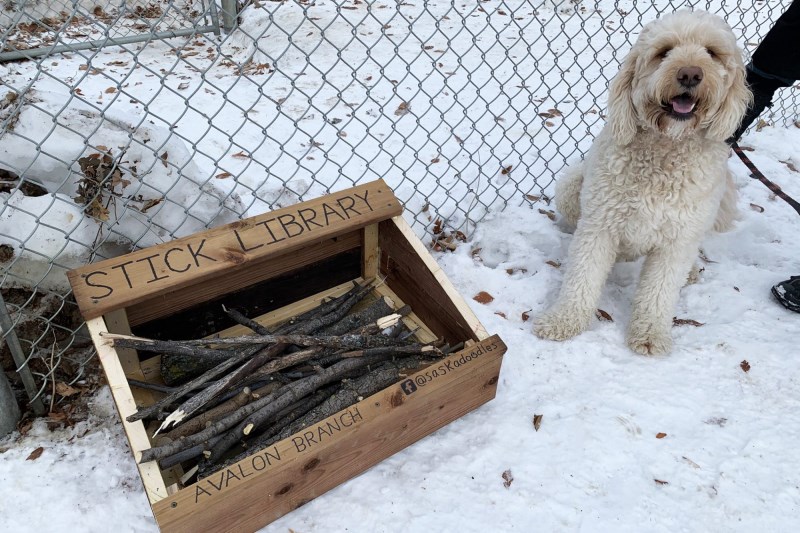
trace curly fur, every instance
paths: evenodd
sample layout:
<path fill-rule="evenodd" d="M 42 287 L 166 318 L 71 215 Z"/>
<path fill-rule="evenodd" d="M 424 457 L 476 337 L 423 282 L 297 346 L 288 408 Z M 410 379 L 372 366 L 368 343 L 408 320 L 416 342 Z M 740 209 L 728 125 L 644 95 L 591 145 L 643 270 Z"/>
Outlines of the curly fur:
<path fill-rule="evenodd" d="M 705 12 L 678 11 L 646 25 L 610 86 L 608 121 L 582 163 L 568 169 L 556 185 L 556 204 L 564 219 L 577 226 L 570 248 L 563 283 L 556 303 L 535 321 L 534 331 L 539 337 L 556 340 L 568 339 L 588 328 L 608 274 L 616 258 L 632 259 L 645 256 L 627 335 L 627 345 L 640 354 L 666 353 L 671 349 L 671 323 L 680 288 L 696 271 L 693 266 L 700 241 L 710 229 L 727 230 L 736 218 L 736 193 L 727 165 L 729 149 L 724 141 L 735 131 L 752 97 L 745 83 L 745 68 L 732 31 L 721 18 Z"/>

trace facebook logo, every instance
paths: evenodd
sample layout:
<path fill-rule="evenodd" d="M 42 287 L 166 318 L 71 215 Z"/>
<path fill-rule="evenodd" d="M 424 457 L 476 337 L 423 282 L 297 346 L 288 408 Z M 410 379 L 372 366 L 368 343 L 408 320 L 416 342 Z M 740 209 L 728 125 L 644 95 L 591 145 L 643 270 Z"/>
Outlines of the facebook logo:
<path fill-rule="evenodd" d="M 408 379 L 402 383 L 401 387 L 403 391 L 406 395 L 410 395 L 411 394 L 417 390 L 417 387 L 413 380 L 409 379 Z"/>

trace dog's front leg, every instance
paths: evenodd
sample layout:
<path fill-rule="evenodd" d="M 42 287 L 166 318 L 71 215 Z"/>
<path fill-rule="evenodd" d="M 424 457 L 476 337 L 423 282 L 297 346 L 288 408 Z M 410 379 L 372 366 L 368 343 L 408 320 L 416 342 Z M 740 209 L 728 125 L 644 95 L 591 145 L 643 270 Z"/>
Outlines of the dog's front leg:
<path fill-rule="evenodd" d="M 657 249 L 648 254 L 642 269 L 641 277 L 634 301 L 631 321 L 628 328 L 627 341 L 629 347 L 637 353 L 648 355 L 666 353 L 671 349 L 672 344 L 671 333 L 672 319 L 679 292 L 686 280 L 686 274 L 691 268 L 697 246 L 693 241 L 691 244 L 675 243 L 663 248 Z"/>
<path fill-rule="evenodd" d="M 585 226 L 579 225 L 569 249 L 567 267 L 557 301 L 547 312 L 537 318 L 534 324 L 534 333 L 541 338 L 555 340 L 563 340 L 573 337 L 586 329 L 595 313 L 597 304 L 605 281 L 613 264 L 617 251 L 616 241 L 608 231 L 586 231 Z"/>

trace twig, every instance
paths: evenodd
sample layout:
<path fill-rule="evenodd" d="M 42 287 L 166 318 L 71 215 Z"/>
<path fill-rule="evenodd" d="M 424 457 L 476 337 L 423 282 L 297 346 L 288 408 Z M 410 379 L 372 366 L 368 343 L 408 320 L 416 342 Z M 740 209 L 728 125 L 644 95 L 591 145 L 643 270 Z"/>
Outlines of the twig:
<path fill-rule="evenodd" d="M 174 392 L 177 388 L 164 385 L 128 378 L 129 385 L 135 387 L 143 389 L 151 390 L 159 392 L 168 394 Z"/>
<path fill-rule="evenodd" d="M 230 317 L 239 324 L 248 328 L 260 335 L 270 335 L 272 332 L 267 328 L 254 320 L 247 317 L 235 309 L 230 309 L 223 305 L 222 306 L 223 311 Z"/>
<path fill-rule="evenodd" d="M 132 422 L 156 415 L 183 396 L 203 384 L 225 372 L 236 365 L 245 361 L 262 348 L 258 347 L 250 347 L 242 351 L 235 357 L 230 358 L 208 371 L 178 388 L 168 395 L 157 402 L 136 412 L 136 413 L 126 418 L 127 422 Z"/>
<path fill-rule="evenodd" d="M 254 399 L 254 393 L 247 387 L 246 387 L 232 398 L 213 408 L 188 420 L 180 426 L 165 434 L 164 437 L 173 440 L 194 433 L 203 429 L 209 423 L 245 405 Z M 268 392 L 275 392 L 273 390 Z"/>
<path fill-rule="evenodd" d="M 226 416 L 203 430 L 190 436 L 176 440 L 166 445 L 152 448 L 143 451 L 140 460 L 140 464 L 163 458 L 203 442 L 229 429 L 258 411 L 263 416 L 267 416 L 275 411 L 279 411 L 318 388 L 333 381 L 350 372 L 376 362 L 376 358 L 351 358 L 337 363 L 326 369 L 322 373 L 313 375 L 290 384 L 276 392 L 250 403 Z"/>

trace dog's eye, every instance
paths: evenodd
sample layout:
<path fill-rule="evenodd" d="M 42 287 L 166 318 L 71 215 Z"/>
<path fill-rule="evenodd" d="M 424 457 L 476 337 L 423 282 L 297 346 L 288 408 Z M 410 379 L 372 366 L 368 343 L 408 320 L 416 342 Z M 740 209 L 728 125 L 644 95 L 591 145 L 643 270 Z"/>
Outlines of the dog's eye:
<path fill-rule="evenodd" d="M 706 48 L 706 50 L 709 55 L 712 59 L 720 59 L 719 55 L 718 54 L 714 49 L 710 48 Z"/>
<path fill-rule="evenodd" d="M 657 57 L 660 59 L 664 59 L 668 55 L 671 50 L 671 48 L 665 48 L 663 49 L 662 49 L 658 52 Z"/>

